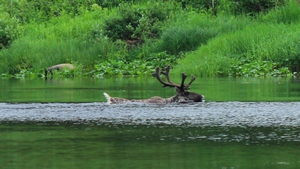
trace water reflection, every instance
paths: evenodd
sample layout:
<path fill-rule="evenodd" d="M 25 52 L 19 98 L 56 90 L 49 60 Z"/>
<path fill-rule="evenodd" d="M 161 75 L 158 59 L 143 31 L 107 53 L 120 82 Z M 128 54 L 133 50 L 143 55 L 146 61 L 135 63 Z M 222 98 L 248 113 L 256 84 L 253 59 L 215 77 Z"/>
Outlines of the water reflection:
<path fill-rule="evenodd" d="M 0 102 L 104 102 L 105 100 L 102 92 L 105 92 L 112 96 L 134 99 L 146 99 L 154 96 L 169 97 L 175 95 L 174 89 L 168 88 L 162 88 L 160 83 L 155 78 L 149 77 L 137 78 L 108 78 L 110 79 L 100 78 L 96 79 L 92 78 L 75 78 L 63 79 L 55 78 L 50 80 L 36 79 L 0 79 Z M 206 101 L 300 101 L 300 82 L 299 78 L 198 78 L 191 87 L 191 91 L 205 95 Z M 181 81 L 175 78 L 174 81 Z"/>
<path fill-rule="evenodd" d="M 0 121 L 0 128 L 2 135 L 0 139 L 1 157 L 0 162 L 3 168 L 137 168 L 209 168 L 215 168 L 219 169 L 228 168 L 244 168 L 248 169 L 257 168 L 296 168 L 300 165 L 299 158 L 300 152 L 298 148 L 299 142 L 299 127 L 288 126 L 282 127 L 241 127 L 201 126 L 193 127 L 188 125 L 156 124 L 151 125 L 117 124 L 110 122 L 87 121 L 83 120 L 81 121 L 44 121 L 40 122 L 18 121 Z"/>

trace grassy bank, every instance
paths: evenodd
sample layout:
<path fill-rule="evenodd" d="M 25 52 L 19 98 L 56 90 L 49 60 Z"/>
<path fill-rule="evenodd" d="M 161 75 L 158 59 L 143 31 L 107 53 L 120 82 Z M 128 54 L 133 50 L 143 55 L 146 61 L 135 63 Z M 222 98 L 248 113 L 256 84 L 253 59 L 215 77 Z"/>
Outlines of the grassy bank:
<path fill-rule="evenodd" d="M 0 72 L 4 78 L 12 76 L 19 77 L 43 77 L 43 70 L 52 65 L 66 62 L 75 64 L 76 68 L 73 73 L 77 76 L 112 76 L 135 75 L 149 75 L 157 65 L 163 67 L 170 64 L 175 68 L 174 73 L 183 72 L 200 76 L 290 76 L 294 72 L 299 72 L 300 55 L 299 28 L 300 4 L 294 0 L 290 0 L 283 6 L 277 6 L 266 12 L 251 16 L 243 14 L 235 15 L 230 6 L 220 5 L 216 15 L 209 9 L 200 12 L 194 8 L 182 8 L 181 3 L 156 1 L 143 1 L 132 4 L 125 3 L 118 6 L 102 7 L 97 4 L 90 4 L 78 6 L 78 10 L 69 9 L 62 12 L 57 16 L 39 20 L 31 20 L 17 25 L 21 33 L 12 41 L 10 45 L 0 50 Z"/>
<path fill-rule="evenodd" d="M 241 30 L 219 36 L 213 39 L 193 52 L 188 53 L 184 59 L 180 60 L 178 65 L 176 68 L 180 71 L 185 70 L 188 72 L 196 72 L 196 74 L 204 76 L 213 76 L 217 75 L 226 76 L 261 76 L 270 75 L 274 76 L 283 75 L 288 75 L 292 72 L 299 72 L 299 62 L 300 50 L 299 37 L 300 33 L 299 28 L 300 24 L 286 25 L 282 24 L 262 23 L 252 23 L 251 26 L 248 26 Z"/>
<path fill-rule="evenodd" d="M 249 23 L 244 25 L 242 29 L 232 30 L 224 34 L 220 34 L 214 38 L 210 39 L 208 43 L 199 47 L 197 50 L 188 53 L 184 59 L 180 60 L 178 65 L 175 67 L 177 72 L 185 71 L 188 72 L 203 76 L 251 76 L 290 76 L 295 72 L 299 72 L 300 54 L 300 47 L 299 38 L 300 32 L 299 28 L 300 24 L 299 20 L 300 10 L 299 2 L 289 1 L 286 6 L 275 9 L 266 14 L 259 15 L 256 19 L 252 19 Z"/>

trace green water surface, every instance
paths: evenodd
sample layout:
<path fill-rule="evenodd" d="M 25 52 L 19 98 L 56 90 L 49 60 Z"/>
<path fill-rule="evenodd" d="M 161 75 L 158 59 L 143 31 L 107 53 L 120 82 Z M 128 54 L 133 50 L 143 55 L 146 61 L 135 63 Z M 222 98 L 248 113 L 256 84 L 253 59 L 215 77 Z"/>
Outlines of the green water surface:
<path fill-rule="evenodd" d="M 225 130 L 221 128 L 207 128 L 191 127 L 185 128 L 173 126 L 120 126 L 104 125 L 96 126 L 92 124 L 56 123 L 50 123 L 1 123 L 0 127 L 1 131 L 0 145 L 1 151 L 0 165 L 4 168 L 104 168 L 173 168 L 179 169 L 184 168 L 213 168 L 217 169 L 230 168 L 240 168 L 244 169 L 261 168 L 271 169 L 272 168 L 298 168 L 300 165 L 300 159 L 299 142 L 284 140 L 268 140 L 258 139 L 257 136 L 249 134 L 250 139 L 240 140 L 231 136 L 238 135 L 251 130 L 261 131 L 273 129 L 253 128 L 244 129 L 236 127 Z M 227 135 L 227 138 L 218 139 L 217 135 Z"/>
<path fill-rule="evenodd" d="M 201 169 L 295 169 L 300 167 L 300 126 L 247 126 L 197 126 L 166 124 L 141 125 L 127 124 L 114 124 L 114 122 L 98 123 L 87 121 L 57 121 L 53 120 L 45 121 L 8 121 L 3 118 L 0 122 L 0 167 L 6 169 L 39 169 L 43 168 L 52 169 L 111 169 L 120 168 L 155 169 L 159 168 L 190 169 L 194 168 Z M 113 96 L 128 98 L 145 99 L 155 95 L 165 97 L 169 97 L 175 94 L 173 89 L 163 87 L 153 78 L 147 77 L 145 78 L 91 79 L 82 78 L 45 80 L 41 79 L 0 79 L 0 103 L 4 104 L 13 102 L 17 104 L 20 102 L 49 104 L 59 102 L 105 102 L 102 92 L 106 92 Z M 197 92 L 205 95 L 206 101 L 211 102 L 221 101 L 226 102 L 230 101 L 259 102 L 265 101 L 296 102 L 300 100 L 300 82 L 298 78 L 198 78 L 191 87 L 191 91 Z M 25 113 L 20 109 L 20 114 Z M 283 117 L 288 118 L 288 114 Z"/>
<path fill-rule="evenodd" d="M 146 99 L 153 96 L 170 97 L 176 94 L 174 89 L 166 87 L 162 89 L 162 85 L 154 78 L 150 77 L 144 77 L 142 78 L 108 78 L 110 79 L 100 78 L 93 79 L 85 78 L 70 78 L 65 79 L 57 78 L 45 80 L 41 79 L 0 79 L 0 102 L 106 102 L 102 92 L 105 92 L 115 97 L 119 97 L 139 99 Z M 206 101 L 290 101 L 300 101 L 300 78 L 198 78 L 191 86 L 190 91 L 205 95 Z M 173 81 L 180 83 L 180 79 L 174 79 Z"/>

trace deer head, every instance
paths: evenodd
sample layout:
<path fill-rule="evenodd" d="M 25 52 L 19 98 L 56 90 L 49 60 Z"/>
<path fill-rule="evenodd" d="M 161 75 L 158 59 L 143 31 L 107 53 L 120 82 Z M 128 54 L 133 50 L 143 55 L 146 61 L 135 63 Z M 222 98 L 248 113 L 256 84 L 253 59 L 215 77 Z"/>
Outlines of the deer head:
<path fill-rule="evenodd" d="M 109 104 L 114 104 L 123 103 L 134 102 L 153 103 L 160 104 L 173 103 L 177 103 L 198 102 L 203 102 L 204 100 L 204 96 L 193 92 L 189 92 L 190 86 L 193 82 L 195 80 L 195 76 L 192 76 L 190 81 L 186 86 L 184 83 L 187 76 L 186 74 L 182 73 L 182 80 L 180 85 L 178 84 L 173 83 L 170 79 L 170 75 L 169 74 L 170 70 L 170 66 L 167 66 L 164 71 L 160 71 L 160 67 L 156 67 L 155 72 L 151 75 L 154 76 L 161 83 L 163 84 L 163 87 L 173 87 L 175 88 L 177 93 L 176 95 L 169 98 L 163 98 L 156 96 L 153 97 L 149 99 L 141 100 L 132 100 L 121 98 L 114 97 L 110 97 L 107 93 L 104 93 L 105 98 L 106 97 L 108 105 Z M 165 76 L 167 81 L 163 81 L 160 76 L 162 75 L 161 74 Z"/>

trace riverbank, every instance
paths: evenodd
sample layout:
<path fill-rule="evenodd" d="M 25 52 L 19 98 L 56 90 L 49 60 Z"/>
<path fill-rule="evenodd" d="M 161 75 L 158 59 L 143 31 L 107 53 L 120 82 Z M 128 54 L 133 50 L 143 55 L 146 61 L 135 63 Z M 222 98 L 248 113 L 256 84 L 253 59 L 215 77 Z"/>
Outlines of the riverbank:
<path fill-rule="evenodd" d="M 164 67 L 171 64 L 174 69 L 173 74 L 183 72 L 200 76 L 292 76 L 294 72 L 299 72 L 300 52 L 299 35 L 300 17 L 300 6 L 298 2 L 291 0 L 284 5 L 279 5 L 264 12 L 248 15 L 244 13 L 236 14 L 219 3 L 217 15 L 209 10 L 199 11 L 199 8 L 183 8 L 181 3 L 161 2 L 157 1 L 149 7 L 150 1 L 142 1 L 133 4 L 127 3 L 119 4 L 119 6 L 104 7 L 97 4 L 87 4 L 87 8 L 82 4 L 76 7 L 77 13 L 66 7 L 57 14 L 53 13 L 47 14 L 55 16 L 38 20 L 32 17 L 29 21 L 23 22 L 19 19 L 15 25 L 16 29 L 15 36 L 10 45 L 0 50 L 0 72 L 3 77 L 43 77 L 45 68 L 59 63 L 73 63 L 76 68 L 70 72 L 55 72 L 60 76 L 69 76 L 73 74 L 77 76 L 104 77 L 113 76 L 150 76 L 156 66 Z M 13 16 L 13 11 L 9 11 L 10 16 Z"/>

